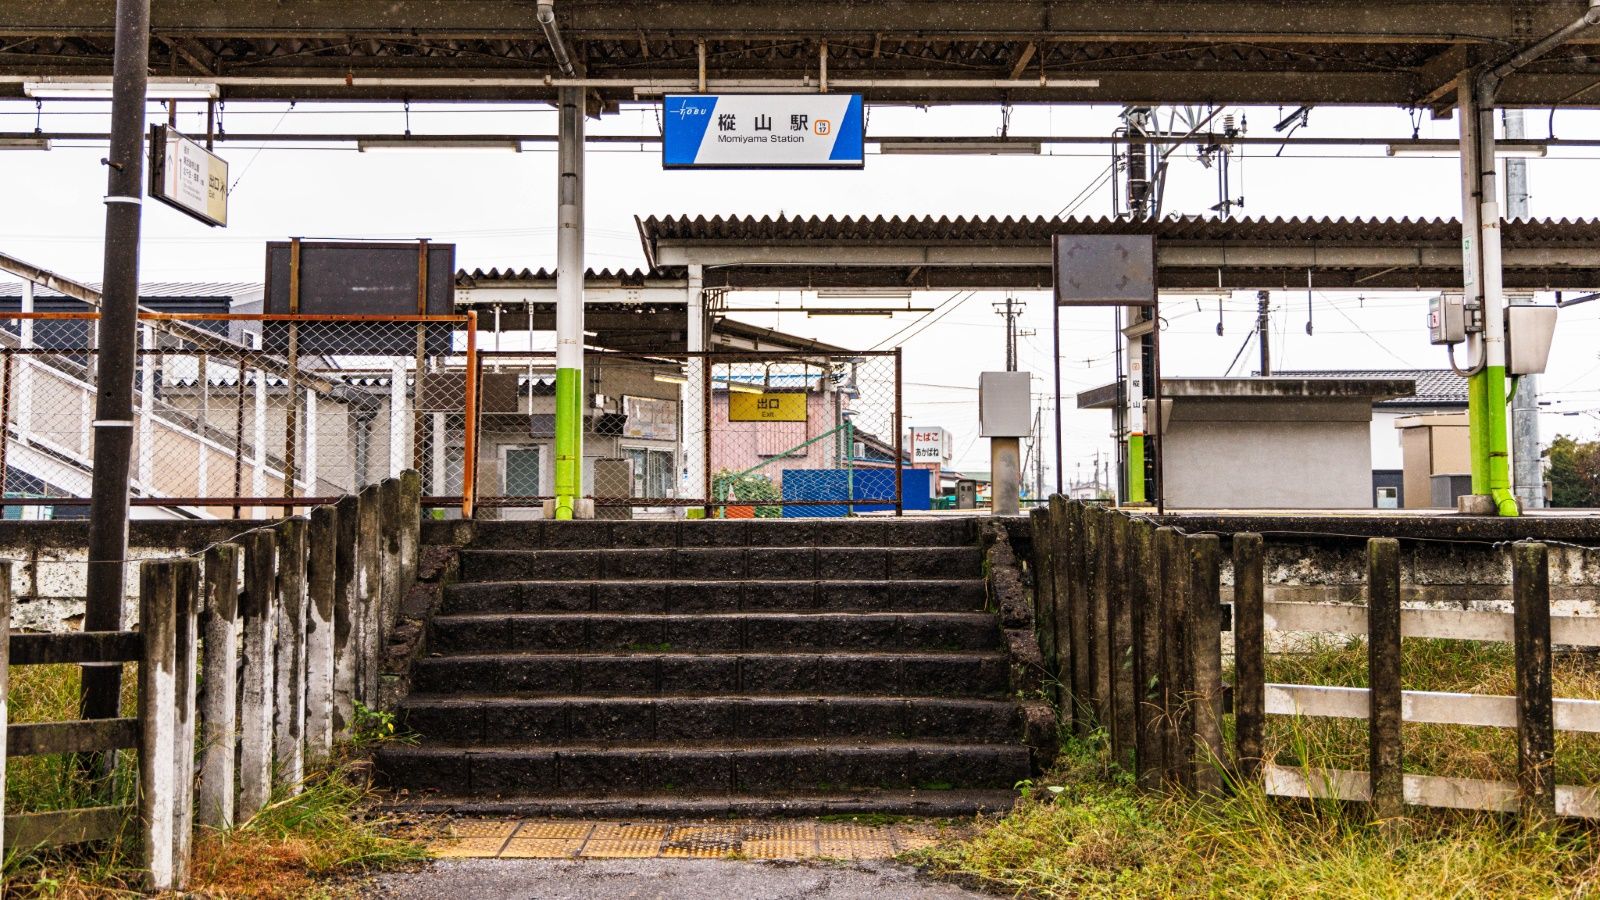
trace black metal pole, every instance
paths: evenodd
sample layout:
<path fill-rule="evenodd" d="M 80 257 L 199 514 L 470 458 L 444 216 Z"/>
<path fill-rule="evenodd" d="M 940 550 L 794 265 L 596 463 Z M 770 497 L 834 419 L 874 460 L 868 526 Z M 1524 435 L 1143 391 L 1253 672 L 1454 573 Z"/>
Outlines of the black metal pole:
<path fill-rule="evenodd" d="M 86 631 L 122 630 L 129 501 L 130 460 L 133 436 L 133 379 L 135 370 L 145 115 L 149 46 L 150 0 L 117 0 L 114 50 L 112 120 L 108 159 L 102 305 L 98 328 L 99 351 L 87 579 Z M 120 666 L 85 666 L 81 697 L 83 718 L 112 718 L 118 714 Z"/>
<path fill-rule="evenodd" d="M 1054 389 L 1055 411 L 1055 430 L 1056 494 L 1065 494 L 1063 469 L 1064 465 L 1061 360 L 1060 308 L 1052 296 Z"/>

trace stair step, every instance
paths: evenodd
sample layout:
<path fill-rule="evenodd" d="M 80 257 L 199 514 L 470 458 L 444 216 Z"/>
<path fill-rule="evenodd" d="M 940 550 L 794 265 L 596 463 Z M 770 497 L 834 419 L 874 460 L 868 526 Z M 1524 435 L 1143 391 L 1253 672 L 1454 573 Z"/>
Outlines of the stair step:
<path fill-rule="evenodd" d="M 1019 736 L 1018 708 L 1010 701 L 937 697 L 841 696 L 711 696 L 654 698 L 578 696 L 568 697 L 468 697 L 449 695 L 414 695 L 403 701 L 397 715 L 401 723 L 427 743 L 539 745 L 601 740 L 640 743 L 681 741 L 906 738 L 924 740 L 990 742 L 1013 740 Z"/>
<path fill-rule="evenodd" d="M 797 547 L 557 550 L 464 550 L 461 554 L 461 576 L 464 581 L 690 579 L 700 581 L 779 580 L 785 581 L 882 580 L 892 581 L 905 578 L 972 578 L 981 574 L 980 552 L 976 546 L 928 548 L 854 547 Z"/>
<path fill-rule="evenodd" d="M 972 518 L 919 518 L 911 517 L 822 520 L 775 519 L 650 522 L 578 521 L 479 521 L 472 525 L 472 546 L 482 549 L 532 550 L 539 549 L 588 549 L 614 547 L 660 548 L 691 547 L 856 546 L 936 547 L 975 545 L 977 522 Z M 424 523 L 424 543 L 439 529 L 437 543 L 450 543 L 455 537 L 454 523 Z"/>
<path fill-rule="evenodd" d="M 887 582 L 875 580 L 785 581 L 677 581 L 657 579 L 596 581 L 592 580 L 479 581 L 453 584 L 447 588 L 442 611 L 447 614 L 477 612 L 628 612 L 661 613 L 761 611 L 973 611 L 983 609 L 987 597 L 982 579 L 938 579 L 918 577 Z"/>
<path fill-rule="evenodd" d="M 691 790 L 682 795 L 605 793 L 598 796 L 520 795 L 492 798 L 452 795 L 414 789 L 404 800 L 389 805 L 395 812 L 416 815 L 447 815 L 507 818 L 543 818 L 576 817 L 595 819 L 686 821 L 720 819 L 751 819 L 795 817 L 898 815 L 934 818 L 966 818 L 982 813 L 1003 813 L 1013 806 L 1017 797 L 1012 790 L 979 790 L 954 788 L 947 790 L 899 790 L 865 789 L 771 795 L 729 794 L 718 796 L 698 796 Z"/>
<path fill-rule="evenodd" d="M 390 746 L 379 750 L 377 771 L 392 787 L 404 789 L 428 788 L 456 796 L 546 795 L 563 792 L 628 793 L 691 791 L 697 795 L 746 793 L 750 794 L 859 787 L 890 789 L 1008 788 L 1030 775 L 1029 749 L 1021 745 L 857 742 L 832 744 L 799 743 L 758 745 L 700 743 L 679 747 L 593 745 L 540 749 L 517 747 L 468 749 L 424 746 Z"/>
<path fill-rule="evenodd" d="M 762 653 L 654 653 L 618 654 L 531 653 L 440 656 L 418 660 L 414 668 L 414 690 L 421 692 L 496 693 L 522 690 L 553 696 L 580 694 L 648 696 L 698 694 L 779 694 L 820 693 L 850 695 L 937 696 L 979 696 L 1004 694 L 1008 688 L 1008 659 L 1001 653 L 845 653 L 823 654 Z"/>
<path fill-rule="evenodd" d="M 829 650 L 932 651 L 986 650 L 999 648 L 1002 639 L 995 616 L 984 613 L 743 613 L 687 614 L 536 613 L 435 616 L 429 648 L 437 653 L 482 653 L 506 651 L 584 651 L 588 652 L 647 651 L 822 651 Z"/>

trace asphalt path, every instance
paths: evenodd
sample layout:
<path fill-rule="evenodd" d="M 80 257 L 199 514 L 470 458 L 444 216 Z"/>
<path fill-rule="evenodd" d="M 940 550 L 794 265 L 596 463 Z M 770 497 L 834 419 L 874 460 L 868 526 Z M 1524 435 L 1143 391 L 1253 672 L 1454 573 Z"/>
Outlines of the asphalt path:
<path fill-rule="evenodd" d="M 438 861 L 418 871 L 386 874 L 375 878 L 364 887 L 362 897 L 386 900 L 597 900 L 859 900 L 975 900 L 987 897 L 952 885 L 931 881 L 910 867 L 890 862 L 843 863 L 674 859 L 602 860 L 559 860 L 455 859 Z"/>

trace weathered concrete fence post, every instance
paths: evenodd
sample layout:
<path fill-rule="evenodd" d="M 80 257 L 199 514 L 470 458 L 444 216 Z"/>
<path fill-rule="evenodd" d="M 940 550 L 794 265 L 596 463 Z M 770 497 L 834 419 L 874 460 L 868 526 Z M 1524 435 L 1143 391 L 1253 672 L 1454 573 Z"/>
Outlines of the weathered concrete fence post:
<path fill-rule="evenodd" d="M 357 615 L 359 611 L 359 500 L 354 496 L 345 496 L 336 505 L 336 559 L 335 563 L 333 640 L 334 644 L 334 684 L 333 725 L 335 738 L 341 740 L 349 738 L 357 687 L 361 644 Z"/>
<path fill-rule="evenodd" d="M 179 856 L 187 852 L 188 843 L 182 834 L 190 822 L 183 805 L 190 796 L 180 783 L 192 770 L 181 758 L 192 757 L 193 740 L 192 717 L 186 731 L 179 707 L 185 693 L 180 683 L 193 680 L 193 669 L 181 669 L 193 650 L 179 647 L 180 620 L 189 618 L 188 635 L 192 641 L 194 597 L 198 580 L 195 561 L 152 561 L 141 564 L 140 618 L 143 652 L 139 672 L 139 812 L 142 865 L 150 891 L 181 890 L 188 863 Z"/>
<path fill-rule="evenodd" d="M 1403 813 L 1401 643 L 1401 606 L 1399 544 L 1394 538 L 1375 538 L 1368 541 L 1368 680 L 1370 695 L 1369 732 L 1369 768 L 1371 809 L 1374 819 L 1381 822 L 1398 818 Z"/>
<path fill-rule="evenodd" d="M 237 672 L 238 666 L 237 629 L 239 604 L 239 571 L 241 548 L 234 544 L 224 544 L 208 550 L 205 557 L 202 682 L 200 722 L 201 761 L 197 801 L 197 819 L 201 826 L 217 829 L 230 828 L 234 822 L 235 759 L 237 744 Z"/>
<path fill-rule="evenodd" d="M 0 623 L 4 623 L 8 638 L 0 641 L 0 773 L 5 773 L 7 762 L 9 710 L 7 699 L 9 692 L 10 646 L 9 631 L 12 618 L 12 562 L 0 560 Z M 5 791 L 0 783 L 0 846 L 4 846 Z"/>
<path fill-rule="evenodd" d="M 1190 700 L 1193 729 L 1193 787 L 1202 793 L 1220 794 L 1222 787 L 1222 767 L 1226 762 L 1226 751 L 1222 736 L 1223 704 L 1220 639 L 1221 630 L 1220 577 L 1220 542 L 1216 535 L 1191 535 L 1186 539 L 1189 567 L 1187 597 L 1189 605 L 1187 620 L 1192 680 Z"/>
<path fill-rule="evenodd" d="M 245 536 L 244 587 L 241 596 L 240 614 L 243 624 L 242 671 L 239 698 L 240 730 L 239 776 L 240 790 L 236 812 L 240 821 L 247 820 L 266 805 L 270 795 L 272 780 L 272 752 L 275 650 L 274 645 L 276 532 L 265 528 Z"/>
<path fill-rule="evenodd" d="M 1540 543 L 1526 543 L 1513 546 L 1513 621 L 1517 703 L 1518 783 L 1522 814 L 1535 824 L 1553 821 L 1556 813 L 1554 761 L 1555 743 L 1548 546 Z"/>
<path fill-rule="evenodd" d="M 334 734 L 336 566 L 338 525 L 336 508 L 322 505 L 312 511 L 309 525 L 305 649 L 305 743 L 307 756 L 314 761 L 326 760 L 331 754 Z"/>
<path fill-rule="evenodd" d="M 371 705 L 376 697 L 379 668 L 378 660 L 383 646 L 382 619 L 383 589 L 388 578 L 384 575 L 386 539 L 383 534 L 383 487 L 381 483 L 367 486 L 358 496 L 358 603 L 352 615 L 358 638 L 357 699 L 366 704 Z"/>
<path fill-rule="evenodd" d="M 278 524 L 277 623 L 275 674 L 274 747 L 277 775 L 294 790 L 303 779 L 304 766 L 305 710 L 306 550 L 306 519 L 290 518 Z"/>
<path fill-rule="evenodd" d="M 173 711 L 175 718 L 173 778 L 175 807 L 173 857 L 175 886 L 181 888 L 187 885 L 195 819 L 195 767 L 198 655 L 199 650 L 200 562 L 190 559 L 179 563 L 176 571 L 175 600 L 175 700 Z"/>
<path fill-rule="evenodd" d="M 1261 534 L 1241 533 L 1233 535 L 1232 544 L 1234 587 L 1234 649 L 1235 671 L 1233 696 L 1236 722 L 1236 753 L 1239 776 L 1248 782 L 1259 778 L 1264 750 L 1265 692 L 1265 666 L 1264 609 L 1265 587 L 1263 540 Z"/>

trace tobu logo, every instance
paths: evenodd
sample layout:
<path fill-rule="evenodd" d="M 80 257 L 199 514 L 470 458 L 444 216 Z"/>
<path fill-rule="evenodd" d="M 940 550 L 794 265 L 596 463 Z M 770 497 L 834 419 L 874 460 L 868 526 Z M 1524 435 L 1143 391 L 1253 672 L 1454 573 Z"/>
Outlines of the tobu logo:
<path fill-rule="evenodd" d="M 831 133 L 831 120 L 819 119 L 814 122 L 814 133 L 819 136 L 825 136 Z"/>

